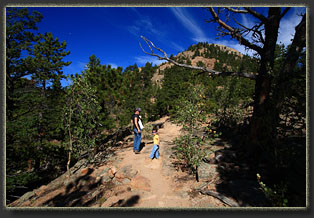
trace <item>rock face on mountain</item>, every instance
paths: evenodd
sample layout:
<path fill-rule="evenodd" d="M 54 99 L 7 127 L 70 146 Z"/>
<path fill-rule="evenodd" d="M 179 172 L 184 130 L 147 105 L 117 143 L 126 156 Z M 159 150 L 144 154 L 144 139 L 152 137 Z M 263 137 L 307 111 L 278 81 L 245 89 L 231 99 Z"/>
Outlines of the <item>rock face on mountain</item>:
<path fill-rule="evenodd" d="M 219 58 L 209 58 L 205 55 L 210 53 L 210 52 L 208 48 L 201 46 L 195 50 L 187 50 L 179 53 L 175 56 L 172 58 L 177 61 L 179 60 L 183 60 L 183 62 L 187 64 L 187 63 L 189 59 L 191 66 L 196 66 L 201 63 L 203 66 L 209 69 L 214 69 L 215 65 L 215 64 L 220 62 Z M 175 64 L 167 62 L 166 62 L 164 63 L 159 65 L 157 70 L 152 79 L 153 82 L 161 86 L 163 77 L 162 71 L 173 66 Z M 232 54 L 236 56 L 236 58 L 243 58 L 243 54 L 235 49 L 229 47 L 224 45 L 216 44 L 209 45 L 215 47 L 221 51 L 225 52 L 228 54 Z M 223 67 L 224 67 L 229 70 L 232 68 L 226 63 L 223 63 Z M 198 45 L 193 45 L 196 46 Z"/>

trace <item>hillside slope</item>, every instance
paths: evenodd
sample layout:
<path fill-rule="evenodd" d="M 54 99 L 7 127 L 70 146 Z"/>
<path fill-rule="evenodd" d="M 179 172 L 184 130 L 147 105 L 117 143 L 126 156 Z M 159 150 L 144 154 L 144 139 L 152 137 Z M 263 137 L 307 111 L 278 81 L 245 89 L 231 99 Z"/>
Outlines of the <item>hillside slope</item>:
<path fill-rule="evenodd" d="M 217 55 L 217 51 L 223 53 L 227 54 L 229 56 L 234 56 L 234 59 L 241 59 L 245 56 L 240 52 L 227 46 L 218 44 L 198 43 L 198 44 L 190 46 L 186 51 L 180 52 L 175 56 L 171 56 L 175 61 L 180 62 L 194 66 L 200 65 L 200 64 L 209 69 L 214 69 L 217 63 L 221 63 L 226 69 L 231 70 L 230 63 L 222 62 L 219 57 L 213 57 Z M 167 68 L 171 68 L 174 64 L 167 62 L 159 65 L 152 79 L 153 82 L 160 85 L 163 78 L 162 72 Z"/>
<path fill-rule="evenodd" d="M 172 142 L 180 133 L 180 127 L 170 122 L 167 116 L 156 122 L 163 122 L 163 127 L 158 131 L 161 139 L 160 159 L 151 160 L 149 157 L 152 147 L 152 141 L 148 140 L 142 140 L 146 144 L 142 149 L 140 154 L 134 154 L 132 141 L 129 136 L 121 143 L 119 147 L 113 147 L 108 157 L 103 156 L 102 163 L 97 166 L 92 165 L 84 166 L 84 160 L 77 163 L 71 170 L 73 174 L 69 179 L 65 174 L 48 184 L 25 194 L 19 199 L 7 206 L 10 207 L 118 207 L 221 207 L 227 206 L 219 200 L 213 197 L 199 194 L 199 188 L 207 184 L 196 182 L 195 177 L 187 172 L 183 172 L 175 168 L 172 149 L 174 145 Z"/>

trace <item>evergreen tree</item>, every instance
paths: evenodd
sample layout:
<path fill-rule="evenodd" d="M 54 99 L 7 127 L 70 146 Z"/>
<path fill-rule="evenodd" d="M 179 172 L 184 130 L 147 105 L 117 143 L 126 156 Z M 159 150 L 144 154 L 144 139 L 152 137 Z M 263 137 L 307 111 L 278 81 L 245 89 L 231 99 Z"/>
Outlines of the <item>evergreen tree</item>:
<path fill-rule="evenodd" d="M 32 43 L 37 40 L 37 36 L 32 32 L 37 29 L 37 23 L 42 19 L 42 15 L 38 12 L 34 10 L 31 15 L 27 8 L 8 8 L 6 14 L 6 91 L 7 119 L 10 120 L 12 119 L 12 111 L 14 108 L 13 97 L 15 89 L 17 84 L 21 84 L 16 81 L 23 77 L 31 74 L 25 65 L 25 55 L 31 48 Z"/>
<path fill-rule="evenodd" d="M 41 151 L 45 143 L 52 138 L 48 135 L 50 127 L 51 121 L 54 121 L 58 123 L 58 121 L 55 117 L 55 112 L 60 112 L 54 107 L 50 108 L 49 101 L 47 94 L 47 87 L 53 87 L 57 89 L 56 91 L 60 91 L 60 80 L 64 78 L 62 70 L 62 66 L 67 66 L 72 62 L 65 62 L 61 60 L 70 53 L 65 51 L 66 46 L 66 42 L 64 41 L 60 43 L 57 37 L 54 39 L 51 33 L 45 33 L 44 35 L 40 34 L 40 36 L 33 49 L 30 56 L 27 57 L 25 61 L 27 65 L 32 73 L 32 78 L 40 89 L 40 93 L 37 99 L 37 106 L 36 110 L 38 114 L 38 122 L 37 126 L 38 140 L 34 141 L 37 145 L 37 150 Z M 35 169 L 38 170 L 40 166 L 40 155 L 37 151 L 35 154 Z"/>
<path fill-rule="evenodd" d="M 118 90 L 121 84 L 121 69 L 114 69 L 110 67 L 112 66 L 101 65 L 99 59 L 95 55 L 91 55 L 89 59 L 90 59 L 89 64 L 88 62 L 87 68 L 84 72 L 88 81 L 94 86 L 96 91 L 97 101 L 101 107 L 100 114 L 100 122 L 101 124 L 100 131 L 104 130 L 108 130 L 116 127 L 114 118 L 111 115 L 115 113 L 116 107 L 120 102 Z"/>

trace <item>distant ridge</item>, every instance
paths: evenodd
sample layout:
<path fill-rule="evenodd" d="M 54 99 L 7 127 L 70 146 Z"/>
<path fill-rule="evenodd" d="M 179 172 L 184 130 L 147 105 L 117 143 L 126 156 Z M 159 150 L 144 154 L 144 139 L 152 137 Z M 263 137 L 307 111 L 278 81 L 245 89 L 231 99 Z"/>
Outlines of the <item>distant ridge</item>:
<path fill-rule="evenodd" d="M 237 59 L 238 58 L 243 58 L 243 54 L 237 50 L 224 45 L 219 44 L 199 43 L 197 44 L 191 45 L 188 49 L 182 52 L 180 52 L 175 56 L 171 57 L 175 60 L 177 61 L 181 60 L 185 63 L 187 63 L 189 59 L 191 66 L 197 66 L 201 61 L 205 67 L 210 69 L 214 69 L 215 65 L 215 64 L 220 62 L 219 58 L 208 58 L 205 54 L 209 52 L 209 47 L 217 48 L 221 51 L 228 53 L 226 54 L 235 55 Z M 159 65 L 152 79 L 152 81 L 160 85 L 161 85 L 161 81 L 163 78 L 162 70 L 163 72 L 167 67 L 171 68 L 174 64 L 167 62 Z M 230 67 L 227 62 L 222 64 L 228 69 L 230 68 Z"/>

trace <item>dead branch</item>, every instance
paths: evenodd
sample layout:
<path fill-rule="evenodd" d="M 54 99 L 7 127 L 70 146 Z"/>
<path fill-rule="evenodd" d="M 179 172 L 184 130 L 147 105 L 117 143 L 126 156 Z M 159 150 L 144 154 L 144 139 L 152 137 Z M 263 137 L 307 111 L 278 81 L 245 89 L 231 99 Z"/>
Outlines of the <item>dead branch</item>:
<path fill-rule="evenodd" d="M 257 18 L 264 23 L 266 23 L 268 20 L 265 16 L 255 11 L 248 7 L 245 7 L 246 10 L 252 15 Z"/>
<path fill-rule="evenodd" d="M 255 79 L 257 77 L 253 74 L 246 73 L 240 72 L 219 72 L 205 67 L 201 67 L 184 64 L 179 63 L 172 59 L 168 58 L 166 52 L 161 49 L 157 47 L 149 40 L 146 37 L 142 36 L 140 37 L 145 41 L 149 48 L 151 52 L 150 53 L 146 51 L 145 50 L 142 46 L 140 42 L 139 43 L 142 50 L 145 54 L 149 54 L 148 55 L 157 57 L 160 60 L 165 60 L 177 66 L 196 70 L 201 71 L 197 74 L 209 73 L 210 76 L 214 75 L 225 76 L 237 76 L 251 79 Z M 163 54 L 163 56 L 161 56 L 155 53 L 153 49 L 153 48 L 157 50 Z"/>
<path fill-rule="evenodd" d="M 201 190 L 200 193 L 203 194 L 212 196 L 220 200 L 224 203 L 232 207 L 239 207 L 240 205 L 236 202 L 219 193 L 213 191 L 207 190 Z"/>
<path fill-rule="evenodd" d="M 255 25 L 251 28 L 249 28 L 240 23 L 236 20 L 234 18 L 234 22 L 238 25 L 244 29 L 244 30 L 240 31 L 243 32 L 241 33 L 246 35 L 249 34 L 251 31 L 252 33 L 253 39 L 252 40 L 257 43 L 261 42 L 262 43 L 264 44 L 265 42 L 262 32 L 262 30 L 259 30 L 260 28 L 263 24 L 264 23 L 260 23 L 257 25 Z M 257 38 L 257 40 L 255 39 L 254 38 Z"/>
<path fill-rule="evenodd" d="M 238 31 L 227 24 L 220 19 L 218 15 L 212 7 L 209 7 L 208 9 L 210 12 L 214 20 L 213 21 L 217 23 L 223 28 L 230 32 L 231 36 L 236 39 L 243 45 L 254 50 L 260 54 L 262 54 L 263 50 L 262 48 L 254 44 L 253 44 L 243 37 Z"/>
<path fill-rule="evenodd" d="M 237 8 L 238 9 L 236 9 L 229 7 L 225 7 L 226 9 L 232 12 L 237 13 L 248 13 L 248 10 L 241 10 Z"/>
<path fill-rule="evenodd" d="M 285 9 L 282 14 L 281 13 L 280 20 L 290 9 L 290 7 L 289 7 L 285 8 Z"/>

